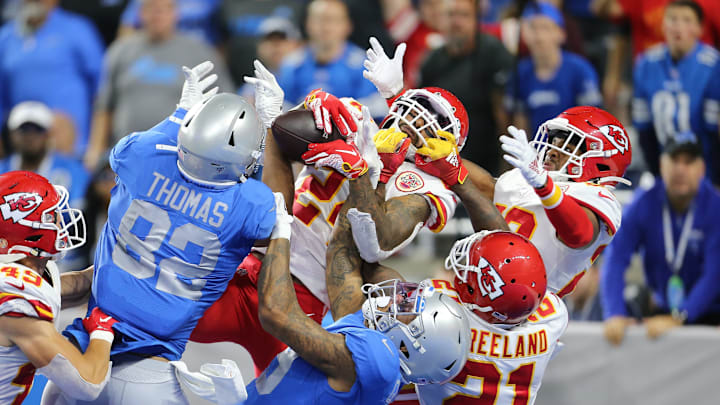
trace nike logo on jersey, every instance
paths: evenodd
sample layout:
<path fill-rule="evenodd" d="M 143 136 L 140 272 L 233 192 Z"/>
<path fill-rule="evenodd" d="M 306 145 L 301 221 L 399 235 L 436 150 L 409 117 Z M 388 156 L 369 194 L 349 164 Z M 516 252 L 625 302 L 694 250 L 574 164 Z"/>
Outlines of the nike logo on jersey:
<path fill-rule="evenodd" d="M 6 280 L 6 283 L 11 286 L 17 289 L 23 291 L 25 287 L 23 282 L 21 282 L 19 286 Z"/>
<path fill-rule="evenodd" d="M 601 192 L 603 191 L 598 191 L 598 195 L 603 198 L 608 199 L 612 201 L 614 199 L 610 196 L 606 195 Z"/>

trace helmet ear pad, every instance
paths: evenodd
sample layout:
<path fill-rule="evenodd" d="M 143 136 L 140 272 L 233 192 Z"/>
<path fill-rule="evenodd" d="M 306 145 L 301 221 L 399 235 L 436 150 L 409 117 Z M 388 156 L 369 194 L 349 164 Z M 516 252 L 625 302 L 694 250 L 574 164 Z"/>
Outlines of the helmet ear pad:
<path fill-rule="evenodd" d="M 243 181 L 254 173 L 260 156 L 264 137 L 263 127 L 252 105 L 245 99 L 237 95 L 226 93 L 220 93 L 192 107 L 183 120 L 178 133 L 178 165 L 182 173 L 193 179 L 202 182 L 221 184 Z"/>

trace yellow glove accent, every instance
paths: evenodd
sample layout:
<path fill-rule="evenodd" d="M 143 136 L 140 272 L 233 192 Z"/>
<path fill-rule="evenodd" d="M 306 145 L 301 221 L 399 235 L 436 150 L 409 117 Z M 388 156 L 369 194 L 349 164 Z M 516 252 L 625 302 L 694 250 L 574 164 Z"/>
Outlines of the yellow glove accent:
<path fill-rule="evenodd" d="M 425 140 L 427 145 L 420 148 L 415 153 L 427 157 L 432 161 L 445 158 L 454 152 L 457 154 L 457 146 L 454 142 L 438 138 L 429 138 Z"/>
<path fill-rule="evenodd" d="M 436 132 L 436 136 L 441 139 L 445 140 L 452 143 L 452 144 L 456 144 L 457 143 L 455 137 L 452 133 L 445 131 L 440 130 Z"/>
<path fill-rule="evenodd" d="M 394 128 L 380 130 L 373 138 L 375 143 L 378 153 L 395 153 L 402 142 L 407 136 L 406 134 Z"/>

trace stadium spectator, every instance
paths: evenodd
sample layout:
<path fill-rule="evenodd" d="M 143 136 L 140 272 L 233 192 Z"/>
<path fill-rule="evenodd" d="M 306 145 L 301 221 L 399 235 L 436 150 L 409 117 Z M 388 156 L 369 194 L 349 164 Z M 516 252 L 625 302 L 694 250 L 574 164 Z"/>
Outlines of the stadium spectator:
<path fill-rule="evenodd" d="M 225 46 L 227 62 L 233 79 L 235 83 L 243 83 L 243 76 L 253 76 L 253 60 L 258 58 L 257 52 L 258 42 L 264 36 L 261 29 L 265 20 L 271 18 L 282 18 L 290 21 L 294 27 L 298 27 L 302 25 L 306 0 L 223 0 L 220 7 L 220 15 L 222 19 L 222 27 L 228 37 Z"/>
<path fill-rule="evenodd" d="M 8 128 L 10 132 L 10 142 L 14 153 L 8 157 L 0 161 L 0 173 L 16 170 L 22 170 L 34 172 L 48 179 L 51 183 L 63 186 L 68 190 L 70 199 L 69 203 L 72 207 L 83 209 L 86 190 L 89 180 L 89 175 L 80 162 L 57 153 L 53 148 L 53 141 L 50 132 L 54 119 L 52 111 L 44 104 L 34 101 L 27 101 L 17 105 L 11 110 L 8 121 Z"/>
<path fill-rule="evenodd" d="M 600 106 L 601 102 L 597 76 L 591 64 L 580 56 L 562 49 L 562 45 L 565 40 L 564 20 L 560 11 L 550 3 L 539 2 L 527 5 L 522 16 L 522 37 L 528 48 L 531 56 L 520 61 L 508 85 L 505 103 L 509 111 L 513 113 L 515 125 L 535 131 L 543 122 L 576 105 Z"/>
<path fill-rule="evenodd" d="M 387 108 L 386 102 L 376 91 L 372 83 L 364 78 L 362 74 L 365 52 L 355 45 L 349 43 L 347 39 L 352 29 L 346 4 L 339 0 L 314 0 L 307 7 L 306 29 L 308 36 L 308 44 L 286 57 L 280 68 L 277 81 L 285 93 L 285 101 L 295 104 L 302 102 L 307 94 L 318 88 L 341 97 L 352 97 L 370 108 L 373 116 L 383 116 Z"/>
<path fill-rule="evenodd" d="M 177 30 L 182 33 L 192 36 L 211 45 L 218 45 L 222 38 L 218 22 L 219 16 L 218 14 L 221 0 L 176 0 L 177 26 Z M 123 36 L 131 34 L 141 29 L 143 25 L 142 14 L 142 4 L 146 0 L 131 0 L 121 15 L 120 27 L 117 36 Z"/>
<path fill-rule="evenodd" d="M 406 88 L 416 88 L 421 64 L 428 52 L 444 45 L 444 39 L 441 33 L 447 31 L 446 27 L 448 20 L 447 0 L 419 0 L 417 11 L 411 0 L 380 0 L 383 8 L 383 17 L 391 36 L 396 44 L 407 43 L 407 49 L 403 62 L 403 72 Z"/>
<path fill-rule="evenodd" d="M 271 17 L 263 21 L 260 28 L 260 38 L 257 44 L 257 57 L 264 66 L 271 72 L 276 73 L 280 65 L 285 57 L 297 49 L 300 45 L 300 33 L 297 27 L 294 26 L 290 20 L 278 17 Z M 237 93 L 251 101 L 254 101 L 254 86 L 244 82 Z"/>
<path fill-rule="evenodd" d="M 601 289 L 604 313 L 606 338 L 618 345 L 623 339 L 625 327 L 630 321 L 623 297 L 625 272 L 635 251 L 641 251 L 646 282 L 651 290 L 656 308 L 655 314 L 645 319 L 648 335 L 654 339 L 671 328 L 687 323 L 717 325 L 720 321 L 720 205 L 720 195 L 704 177 L 705 165 L 699 144 L 689 135 L 668 144 L 661 158 L 661 177 L 650 190 L 640 190 L 623 215 L 623 223 L 614 240 L 606 251 L 601 272 Z"/>
<path fill-rule="evenodd" d="M 10 132 L 10 145 L 15 153 L 0 161 L 0 173 L 18 170 L 30 171 L 41 175 L 49 180 L 53 184 L 60 185 L 68 189 L 70 206 L 80 209 L 86 208 L 86 192 L 89 180 L 89 175 L 81 163 L 56 151 L 53 146 L 54 137 L 52 129 L 57 123 L 51 110 L 44 104 L 34 101 L 27 101 L 17 105 L 11 110 L 8 121 L 8 128 Z M 84 268 L 88 263 L 82 253 L 78 250 L 71 250 L 57 264 L 61 270 Z"/>
<path fill-rule="evenodd" d="M 666 43 L 657 46 L 640 55 L 635 65 L 634 77 L 633 122 L 639 132 L 645 158 L 652 172 L 657 175 L 659 151 L 676 134 L 690 131 L 696 134 L 704 148 L 704 157 L 708 167 L 708 172 L 716 182 L 720 182 L 720 176 L 715 176 L 715 160 L 720 156 L 718 150 L 717 121 L 719 112 L 720 93 L 708 85 L 715 74 L 720 71 L 720 53 L 710 46 L 699 42 L 703 19 L 702 9 L 693 0 L 675 0 L 666 6 L 662 25 Z"/>
<path fill-rule="evenodd" d="M 459 98 L 467 109 L 471 126 L 471 133 L 462 152 L 462 157 L 481 165 L 495 175 L 499 175 L 500 159 L 498 137 L 500 128 L 505 128 L 509 122 L 502 103 L 505 85 L 512 66 L 512 57 L 496 37 L 477 31 L 477 2 L 473 0 L 451 0 L 445 45 L 429 54 L 421 69 L 420 87 L 435 86 L 449 90 Z"/>
<path fill-rule="evenodd" d="M 214 49 L 195 38 L 176 32 L 176 12 L 174 0 L 144 0 L 142 6 L 143 30 L 133 35 L 119 39 L 109 48 L 105 60 L 103 81 L 96 102 L 91 140 L 84 160 L 88 169 L 94 169 L 98 160 L 107 150 L 123 137 L 135 131 L 147 130 L 174 109 L 184 81 L 182 66 L 193 66 L 204 60 L 214 61 L 219 77 L 220 91 L 234 89 L 228 74 Z"/>
<path fill-rule="evenodd" d="M 74 153 L 80 156 L 84 153 L 88 139 L 92 102 L 96 93 L 101 69 L 103 50 L 102 42 L 94 26 L 84 18 L 56 7 L 58 0 L 24 0 L 15 19 L 0 28 L 0 100 L 0 120 L 4 121 L 11 107 L 23 101 L 32 100 L 41 101 L 53 110 L 66 114 L 71 124 L 70 132 L 77 135 L 74 141 Z"/>
<path fill-rule="evenodd" d="M 107 48 L 115 39 L 117 34 L 121 16 L 130 0 L 60 0 L 60 7 L 64 9 L 84 16 L 91 20 L 100 33 Z"/>

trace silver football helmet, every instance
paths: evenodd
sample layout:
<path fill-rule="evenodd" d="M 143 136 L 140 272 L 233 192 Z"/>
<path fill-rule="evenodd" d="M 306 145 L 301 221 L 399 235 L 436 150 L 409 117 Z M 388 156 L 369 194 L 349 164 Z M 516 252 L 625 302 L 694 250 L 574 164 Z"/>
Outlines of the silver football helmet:
<path fill-rule="evenodd" d="M 398 280 L 389 280 L 378 284 L 367 284 L 362 287 L 368 297 L 363 305 L 363 314 L 370 328 L 385 334 L 398 349 L 402 376 L 408 382 L 419 384 L 444 383 L 455 377 L 464 366 L 469 352 L 471 333 L 469 323 L 460 304 L 450 297 L 435 290 L 429 280 L 418 283 L 405 282 Z"/>
<path fill-rule="evenodd" d="M 226 185 L 244 181 L 256 171 L 258 159 L 261 155 L 261 146 L 264 135 L 262 126 L 252 105 L 240 96 L 228 93 L 220 93 L 192 107 L 187 113 L 181 125 L 178 135 L 178 166 L 182 173 L 196 181 L 213 185 Z"/>

